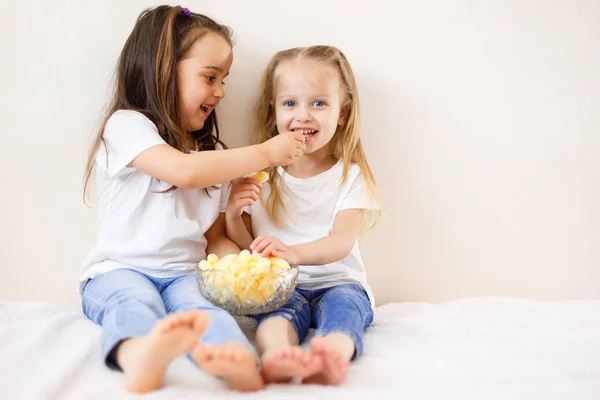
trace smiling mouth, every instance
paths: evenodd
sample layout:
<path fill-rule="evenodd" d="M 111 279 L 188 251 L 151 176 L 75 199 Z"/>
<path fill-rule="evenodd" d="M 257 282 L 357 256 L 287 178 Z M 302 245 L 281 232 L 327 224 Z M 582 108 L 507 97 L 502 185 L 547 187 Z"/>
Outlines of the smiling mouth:
<path fill-rule="evenodd" d="M 312 138 L 314 136 L 319 132 L 318 130 L 308 129 L 293 129 L 294 132 L 301 133 L 305 136 L 306 139 Z"/>
<path fill-rule="evenodd" d="M 215 106 L 208 104 L 202 104 L 200 107 L 204 113 L 209 114 Z"/>

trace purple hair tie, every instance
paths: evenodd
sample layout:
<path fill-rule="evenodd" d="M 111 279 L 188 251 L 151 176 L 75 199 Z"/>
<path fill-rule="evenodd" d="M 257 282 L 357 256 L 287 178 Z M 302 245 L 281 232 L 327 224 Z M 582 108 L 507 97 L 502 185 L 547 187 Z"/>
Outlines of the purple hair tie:
<path fill-rule="evenodd" d="M 189 17 L 191 14 L 191 12 L 187 7 L 183 7 L 182 10 L 183 15 L 187 17 Z"/>

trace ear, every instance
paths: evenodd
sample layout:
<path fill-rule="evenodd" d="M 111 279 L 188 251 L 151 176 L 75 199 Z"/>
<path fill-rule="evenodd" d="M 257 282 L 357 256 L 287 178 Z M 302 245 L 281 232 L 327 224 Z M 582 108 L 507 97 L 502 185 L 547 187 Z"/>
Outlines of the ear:
<path fill-rule="evenodd" d="M 350 109 L 349 110 L 350 105 L 348 101 L 346 101 L 342 106 L 340 110 L 340 114 L 338 120 L 338 126 L 343 126 L 347 122 Z"/>

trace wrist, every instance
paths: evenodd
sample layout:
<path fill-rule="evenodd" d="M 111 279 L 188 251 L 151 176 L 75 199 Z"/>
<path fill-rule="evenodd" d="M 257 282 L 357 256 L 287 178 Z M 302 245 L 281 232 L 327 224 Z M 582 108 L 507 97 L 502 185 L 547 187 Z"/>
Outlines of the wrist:
<path fill-rule="evenodd" d="M 296 246 L 289 246 L 289 252 L 291 256 L 292 260 L 289 260 L 291 264 L 296 265 L 300 265 L 302 260 L 301 261 L 301 256 L 299 248 Z"/>
<path fill-rule="evenodd" d="M 242 221 L 243 223 L 242 216 L 232 211 L 228 210 L 226 210 L 225 216 L 226 222 L 231 223 L 237 223 L 238 221 Z"/>
<path fill-rule="evenodd" d="M 275 166 L 271 164 L 270 155 L 270 150 L 268 142 L 269 141 L 256 145 L 258 152 L 258 156 L 261 161 L 262 166 L 263 165 L 262 169 Z"/>

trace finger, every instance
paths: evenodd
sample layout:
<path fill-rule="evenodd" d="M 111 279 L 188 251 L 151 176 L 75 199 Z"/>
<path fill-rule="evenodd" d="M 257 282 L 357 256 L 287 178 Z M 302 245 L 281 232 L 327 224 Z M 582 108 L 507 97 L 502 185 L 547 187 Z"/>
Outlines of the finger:
<path fill-rule="evenodd" d="M 249 185 L 245 185 L 236 191 L 239 193 L 242 192 L 249 192 L 260 193 L 261 189 L 261 188 L 255 185 L 251 184 Z"/>
<path fill-rule="evenodd" d="M 256 191 L 252 190 L 247 190 L 236 194 L 236 198 L 241 199 L 252 198 L 250 199 L 257 200 L 259 195 Z"/>
<path fill-rule="evenodd" d="M 254 205 L 255 201 L 256 200 L 250 199 L 241 199 L 234 205 L 236 206 L 236 210 L 240 210 L 243 211 L 243 208 L 246 207 L 250 207 Z M 241 212 L 238 214 L 240 215 L 243 213 Z"/>
<path fill-rule="evenodd" d="M 239 214 L 242 215 L 244 210 L 242 210 L 246 207 L 250 208 L 254 205 L 255 201 L 250 199 L 249 199 L 241 205 L 241 211 L 243 212 Z"/>
<path fill-rule="evenodd" d="M 293 260 L 292 257 L 291 253 L 286 249 L 276 249 L 272 251 L 272 256 L 277 257 L 283 259 L 289 263 L 289 264 L 292 268 L 297 267 L 297 260 Z"/>
<path fill-rule="evenodd" d="M 259 190 L 263 187 L 262 183 L 256 179 L 248 177 L 249 178 L 244 178 L 244 181 L 241 183 L 245 186 L 243 187 L 255 187 Z"/>
<path fill-rule="evenodd" d="M 260 235 L 262 236 L 259 236 L 254 240 L 250 246 L 251 251 L 252 250 L 255 250 L 257 246 L 266 240 L 268 240 L 268 236 Z"/>
<path fill-rule="evenodd" d="M 267 257 L 272 254 L 272 253 L 275 249 L 275 244 L 273 243 L 271 243 L 263 249 L 260 253 L 261 257 Z"/>
<path fill-rule="evenodd" d="M 253 249 L 255 245 L 264 239 L 264 237 L 265 236 L 261 235 L 257 237 L 252 241 L 252 242 L 249 247 L 251 248 L 249 249 Z"/>
<path fill-rule="evenodd" d="M 260 184 L 260 186 L 255 185 L 251 185 L 249 188 L 249 190 L 251 190 L 257 194 L 259 194 L 261 192 L 262 188 L 262 184 Z"/>
<path fill-rule="evenodd" d="M 305 139 L 305 138 L 304 134 L 296 132 L 294 132 L 294 137 L 296 140 L 301 142 L 304 143 Z"/>
<path fill-rule="evenodd" d="M 286 252 L 283 252 L 285 251 L 275 249 L 275 250 L 272 251 L 272 255 L 276 257 L 286 259 Z"/>
<path fill-rule="evenodd" d="M 253 188 L 256 188 L 259 192 L 262 188 L 262 184 L 257 180 L 250 178 L 245 178 L 244 181 L 240 182 L 241 183 L 236 184 L 236 188 L 238 188 L 238 190 L 245 190 Z"/>
<path fill-rule="evenodd" d="M 235 180 L 233 180 L 231 185 L 232 189 L 242 186 L 245 184 L 248 184 L 250 180 L 247 178 L 240 178 Z"/>
<path fill-rule="evenodd" d="M 252 207 L 253 203 L 249 204 L 241 204 L 239 208 L 237 210 L 235 215 L 239 216 L 240 217 L 244 214 L 245 210 L 243 209 L 246 207 Z"/>
<path fill-rule="evenodd" d="M 261 254 L 265 251 L 263 250 L 272 244 L 270 238 L 266 238 L 266 239 L 262 241 L 254 247 L 254 252 L 263 255 Z"/>

